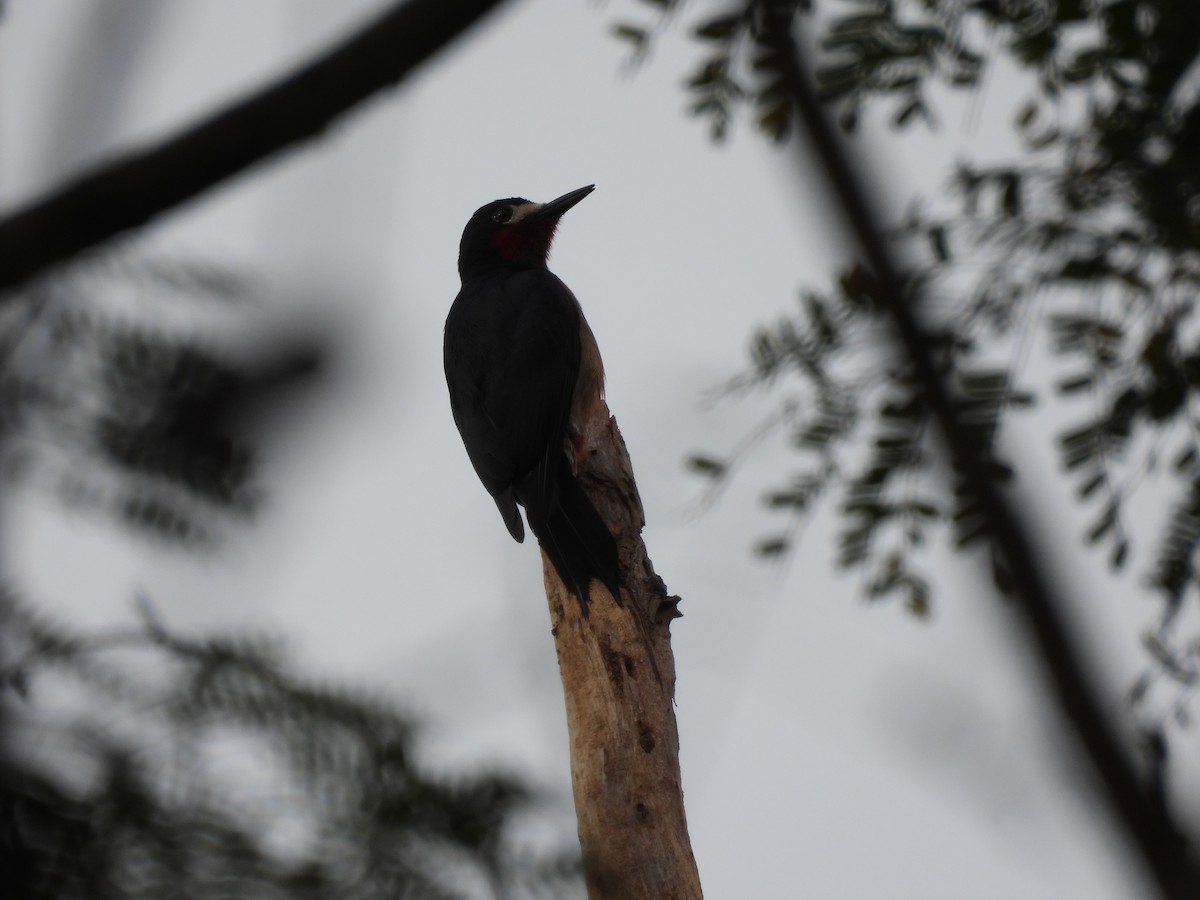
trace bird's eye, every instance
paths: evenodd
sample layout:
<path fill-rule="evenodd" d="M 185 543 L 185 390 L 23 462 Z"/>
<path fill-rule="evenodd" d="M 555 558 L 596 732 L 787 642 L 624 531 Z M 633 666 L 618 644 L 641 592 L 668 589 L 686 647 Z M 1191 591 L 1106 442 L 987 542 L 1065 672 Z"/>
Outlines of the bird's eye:
<path fill-rule="evenodd" d="M 503 207 L 495 212 L 492 217 L 493 221 L 499 224 L 507 224 L 512 218 L 513 212 L 511 207 Z"/>

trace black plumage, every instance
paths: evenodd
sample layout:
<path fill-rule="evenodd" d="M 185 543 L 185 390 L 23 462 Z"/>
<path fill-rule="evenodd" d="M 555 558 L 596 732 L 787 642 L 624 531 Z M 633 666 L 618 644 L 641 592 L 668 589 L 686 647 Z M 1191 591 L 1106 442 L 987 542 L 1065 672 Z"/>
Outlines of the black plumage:
<path fill-rule="evenodd" d="M 528 524 L 567 588 L 578 597 L 586 615 L 590 580 L 599 579 L 620 603 L 617 553 L 614 539 L 574 475 L 569 437 L 580 415 L 581 394 L 602 390 L 603 376 L 595 344 L 576 298 L 563 282 L 546 268 L 545 261 L 559 216 L 591 190 L 590 186 L 541 206 L 519 198 L 492 202 L 475 213 L 464 231 L 458 262 L 463 285 L 448 314 L 444 338 L 444 365 L 454 419 L 476 474 L 493 498 L 513 539 L 523 542 L 524 530 L 517 506 L 524 507 Z"/>

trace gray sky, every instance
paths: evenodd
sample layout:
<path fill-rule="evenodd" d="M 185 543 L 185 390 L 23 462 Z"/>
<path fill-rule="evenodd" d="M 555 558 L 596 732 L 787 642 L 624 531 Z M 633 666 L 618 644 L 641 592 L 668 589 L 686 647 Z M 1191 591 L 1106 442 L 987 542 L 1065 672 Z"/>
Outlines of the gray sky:
<path fill-rule="evenodd" d="M 7 567 L 29 596 L 87 626 L 129 621 L 134 590 L 146 589 L 168 622 L 185 629 L 263 628 L 286 635 L 305 668 L 356 684 L 383 685 L 430 718 L 429 755 L 459 765 L 504 759 L 570 794 L 562 704 L 535 548 L 513 544 L 468 463 L 448 411 L 440 361 L 442 320 L 458 288 L 455 260 L 463 223 L 483 202 L 515 194 L 542 201 L 593 181 L 598 190 L 564 218 L 550 264 L 582 300 L 606 361 L 609 401 L 630 448 L 647 512 L 649 553 L 686 615 L 673 625 L 684 786 L 694 846 L 707 896 L 715 898 L 1120 898 L 1138 895 L 1142 885 L 1059 744 L 1060 733 L 1012 636 L 1010 614 L 962 559 L 944 563 L 933 622 L 917 623 L 895 604 L 867 607 L 857 578 L 831 572 L 828 513 L 811 523 L 803 547 L 782 566 L 755 563 L 749 547 L 775 524 L 756 500 L 789 469 L 787 450 L 769 444 L 712 510 L 698 511 L 702 485 L 682 467 L 689 452 L 728 450 L 770 406 L 768 397 L 704 407 L 701 395 L 740 370 L 750 329 L 789 311 L 801 284 L 822 285 L 845 250 L 817 184 L 796 184 L 793 157 L 738 127 L 729 146 L 712 147 L 701 123 L 684 118 L 681 77 L 697 52 L 679 28 L 666 34 L 646 67 L 631 74 L 608 24 L 645 4 L 534 0 L 513 5 L 397 91 L 370 102 L 321 141 L 292 152 L 170 215 L 139 240 L 139 249 L 228 261 L 259 273 L 301 309 L 276 304 L 260 316 L 267 329 L 310 315 L 337 326 L 346 350 L 334 380 L 269 447 L 267 513 L 217 557 L 159 552 L 100 521 L 71 518 L 49 499 L 26 491 L 6 506 Z M 9 207 L 116 147 L 154 138 L 229 100 L 325 45 L 382 2 L 301 0 L 11 1 L 0 29 L 0 198 Z M 960 138 L 961 103 L 937 143 L 917 136 L 890 146 L 876 182 L 896 187 L 894 209 L 966 146 L 1002 147 L 1007 125 L 1003 90 L 993 85 L 978 126 Z M 1151 609 L 1095 593 L 1102 578 L 1082 572 L 1089 638 L 1103 649 L 1112 705 L 1141 660 L 1135 640 Z M 1067 508 L 1069 493 L 1047 458 L 1035 462 L 1055 505 Z M 1079 523 L 1068 519 L 1050 537 L 1075 554 Z"/>

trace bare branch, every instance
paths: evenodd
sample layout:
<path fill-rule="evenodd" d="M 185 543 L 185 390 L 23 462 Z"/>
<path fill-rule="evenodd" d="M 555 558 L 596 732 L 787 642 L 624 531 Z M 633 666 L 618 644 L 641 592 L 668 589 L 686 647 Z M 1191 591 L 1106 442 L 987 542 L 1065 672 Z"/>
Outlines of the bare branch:
<path fill-rule="evenodd" d="M 384 87 L 395 85 L 501 2 L 497 0 L 410 0 L 384 14 L 332 50 L 278 82 L 155 147 L 133 151 L 98 168 L 0 222 L 0 291 L 8 290 L 53 266 L 139 226 L 291 145 L 318 136 L 346 111 Z"/>
<path fill-rule="evenodd" d="M 587 417 L 585 445 L 589 452 L 579 467 L 579 479 L 617 541 L 623 605 L 618 606 L 598 580 L 593 582 L 590 615 L 586 616 L 543 553 L 544 578 L 567 712 L 573 791 L 588 894 L 590 900 L 698 900 L 703 895 L 686 825 L 679 762 L 679 736 L 673 708 L 675 673 L 669 626 L 678 613 L 679 598 L 668 595 L 662 579 L 655 573 L 641 536 L 644 517 L 627 450 L 616 424 L 603 401 L 598 401 Z"/>

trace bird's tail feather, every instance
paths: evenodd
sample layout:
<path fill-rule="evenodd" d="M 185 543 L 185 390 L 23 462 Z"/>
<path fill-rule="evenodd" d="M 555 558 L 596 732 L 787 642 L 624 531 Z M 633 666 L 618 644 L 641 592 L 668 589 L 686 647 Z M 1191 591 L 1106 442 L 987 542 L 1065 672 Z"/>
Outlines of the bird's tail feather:
<path fill-rule="evenodd" d="M 493 497 L 496 504 L 504 520 L 510 534 L 519 544 L 524 542 L 524 528 L 512 487 L 508 487 Z"/>
<path fill-rule="evenodd" d="M 526 491 L 517 491 L 526 509 L 529 525 L 566 587 L 579 599 L 585 616 L 588 611 L 588 588 L 593 577 L 602 582 L 620 606 L 618 553 L 615 540 L 573 473 L 565 455 L 559 455 L 552 485 L 548 483 L 546 468 L 556 463 L 550 459 L 532 475 L 531 496 L 521 497 Z"/>

